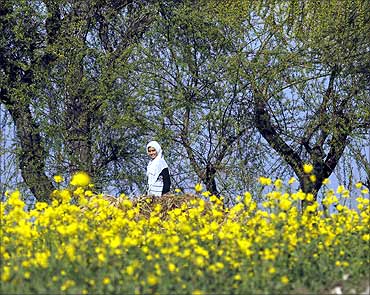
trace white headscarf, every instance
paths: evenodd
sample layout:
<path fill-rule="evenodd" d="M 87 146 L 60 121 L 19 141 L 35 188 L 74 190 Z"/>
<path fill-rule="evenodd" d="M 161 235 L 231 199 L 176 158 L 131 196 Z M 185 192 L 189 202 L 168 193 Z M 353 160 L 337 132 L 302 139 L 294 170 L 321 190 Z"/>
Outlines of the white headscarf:
<path fill-rule="evenodd" d="M 150 146 L 151 147 L 155 149 L 157 153 L 157 156 L 149 162 L 147 168 L 147 172 L 148 182 L 149 186 L 155 183 L 157 180 L 160 174 L 164 168 L 168 168 L 168 166 L 163 156 L 161 147 L 157 141 L 151 141 L 147 144 L 146 149 L 147 152 Z"/>

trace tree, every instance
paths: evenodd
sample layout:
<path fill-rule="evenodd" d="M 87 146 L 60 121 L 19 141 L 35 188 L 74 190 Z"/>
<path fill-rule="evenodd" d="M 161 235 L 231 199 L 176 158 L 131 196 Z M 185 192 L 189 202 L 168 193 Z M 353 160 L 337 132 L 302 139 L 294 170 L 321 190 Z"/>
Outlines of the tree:
<path fill-rule="evenodd" d="M 296 173 L 303 191 L 317 194 L 324 179 L 331 175 L 344 155 L 355 157 L 365 171 L 369 163 L 358 148 L 366 136 L 369 125 L 369 87 L 368 16 L 366 3 L 362 1 L 327 1 L 318 3 L 264 1 L 134 1 L 54 1 L 5 2 L 0 8 L 1 44 L 0 50 L 1 72 L 0 99 L 13 118 L 20 147 L 20 159 L 22 175 L 33 194 L 45 199 L 54 188 L 49 176 L 58 173 L 69 174 L 77 170 L 87 170 L 101 186 L 115 185 L 121 190 L 140 188 L 143 182 L 144 144 L 153 137 L 161 141 L 171 165 L 176 185 L 186 187 L 200 181 L 214 194 L 233 194 L 256 186 L 255 178 L 264 171 L 276 175 Z M 303 163 L 313 163 L 316 181 L 303 172 Z M 240 191 L 231 190 L 232 185 Z"/>
<path fill-rule="evenodd" d="M 162 25 L 165 30 L 151 43 L 150 52 L 159 52 L 153 62 L 154 83 L 150 85 L 158 101 L 163 101 L 164 105 L 159 108 L 159 112 L 171 105 L 167 112 L 158 116 L 167 118 L 162 123 L 170 127 L 172 137 L 179 140 L 194 170 L 210 191 L 217 193 L 215 182 L 215 172 L 222 169 L 219 161 L 207 156 L 216 154 L 223 141 L 229 149 L 220 157 L 224 160 L 236 153 L 232 147 L 235 129 L 239 131 L 237 139 L 250 138 L 250 125 L 242 123 L 242 119 L 252 121 L 269 146 L 283 159 L 282 170 L 295 172 L 303 191 L 313 193 L 315 198 L 322 185 L 322 181 L 333 173 L 350 142 L 356 141 L 368 124 L 368 114 L 365 110 L 369 100 L 366 69 L 368 64 L 368 23 L 366 19 L 366 4 L 362 1 L 342 1 L 324 2 L 319 5 L 268 1 L 249 2 L 243 1 L 225 2 L 201 1 L 196 4 L 189 2 L 179 11 L 170 11 L 170 26 Z M 305 163 L 312 163 L 314 177 L 305 174 L 303 168 Z M 223 113 L 231 104 L 234 110 L 222 117 L 214 114 Z M 223 118 L 228 118 L 227 124 L 222 126 Z M 334 16 L 328 21 L 327 14 Z M 166 103 L 164 97 L 171 97 Z M 164 40 L 164 44 L 157 41 Z"/>
<path fill-rule="evenodd" d="M 0 53 L 1 77 L 0 99 L 11 115 L 16 126 L 16 133 L 20 143 L 20 167 L 23 179 L 27 182 L 33 194 L 38 194 L 42 200 L 46 199 L 50 192 L 54 189 L 53 185 L 45 173 L 45 160 L 46 154 L 38 128 L 37 123 L 33 120 L 29 102 L 35 91 L 33 81 L 35 80 L 33 69 L 28 65 L 36 59 L 34 52 L 39 40 L 35 34 L 33 21 L 30 17 L 18 22 L 16 21 L 19 16 L 13 5 L 9 0 L 2 3 L 0 10 L 1 46 Z M 29 10 L 25 10 L 26 15 Z"/>
<path fill-rule="evenodd" d="M 122 95 L 123 78 L 129 71 L 129 57 L 131 48 L 148 28 L 152 20 L 151 1 L 98 1 L 94 2 L 76 1 L 67 2 L 61 1 L 30 1 L 26 2 L 6 1 L 0 7 L 1 42 L 0 57 L 2 68 L 0 95 L 1 100 L 11 115 L 16 127 L 17 137 L 20 143 L 20 167 L 23 178 L 33 194 L 41 200 L 47 200 L 54 187 L 47 174 L 55 172 L 52 166 L 45 168 L 45 161 L 49 160 L 57 166 L 68 168 L 68 172 L 79 170 L 85 170 L 96 176 L 107 168 L 110 163 L 121 159 L 126 154 L 121 151 L 121 146 L 112 141 L 106 142 L 96 127 L 103 125 L 107 114 L 102 114 L 104 107 L 112 103 L 113 98 L 117 101 L 117 94 Z M 92 147 L 97 140 L 104 143 L 110 154 L 97 153 Z M 67 161 L 67 165 L 56 163 L 59 158 Z M 95 171 L 96 166 L 102 170 Z M 112 89 L 107 94 L 106 89 Z"/>
<path fill-rule="evenodd" d="M 249 26 L 244 30 L 249 33 L 245 38 L 245 52 L 253 52 L 252 55 L 241 54 L 241 62 L 245 74 L 241 83 L 248 86 L 253 94 L 254 115 L 255 125 L 268 143 L 284 160 L 293 170 L 298 177 L 303 191 L 312 193 L 316 196 L 322 185 L 322 181 L 331 175 L 348 145 L 350 138 L 364 128 L 368 115 L 362 114 L 363 102 L 369 102 L 369 95 L 367 86 L 368 74 L 365 70 L 369 55 L 367 46 L 369 39 L 367 32 L 370 27 L 366 19 L 366 5 L 364 1 L 336 1 L 304 4 L 297 2 L 288 3 L 284 2 L 264 1 L 264 5 L 252 13 L 252 19 L 248 20 Z M 316 180 L 308 177 L 303 170 L 303 163 L 312 163 Z M 248 42 L 253 42 L 254 48 L 248 47 Z"/>
<path fill-rule="evenodd" d="M 226 176 L 230 171 L 230 160 L 235 152 L 235 146 L 243 140 L 247 141 L 252 138 L 253 128 L 247 116 L 247 110 L 238 107 L 247 101 L 238 84 L 236 79 L 232 80 L 228 77 L 227 68 L 228 56 L 231 50 L 233 36 L 227 35 L 223 18 L 214 19 L 213 11 L 208 8 L 207 1 L 196 2 L 186 1 L 175 9 L 168 9 L 162 6 L 161 17 L 142 47 L 142 57 L 147 63 L 146 68 L 141 70 L 143 92 L 145 93 L 143 104 L 148 105 L 147 116 L 153 124 L 153 133 L 170 148 L 172 154 L 177 154 L 173 158 L 173 174 L 177 176 L 185 171 L 184 181 L 193 185 L 195 181 L 203 182 L 207 190 L 213 194 L 226 193 L 225 189 L 230 186 L 225 182 Z M 252 146 L 254 141 L 247 142 Z M 240 165 L 243 161 L 232 165 Z M 191 177 L 194 172 L 196 177 Z"/>

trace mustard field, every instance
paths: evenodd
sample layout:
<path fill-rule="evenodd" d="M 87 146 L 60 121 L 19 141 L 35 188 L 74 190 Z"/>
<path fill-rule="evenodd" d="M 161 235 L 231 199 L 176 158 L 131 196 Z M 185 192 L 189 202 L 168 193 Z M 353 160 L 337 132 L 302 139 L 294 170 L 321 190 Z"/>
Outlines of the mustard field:
<path fill-rule="evenodd" d="M 259 179 L 267 191 L 259 202 L 248 192 L 241 196 L 236 196 L 237 203 L 229 208 L 225 206 L 222 199 L 202 190 L 201 184 L 196 185 L 194 194 L 174 194 L 155 199 L 143 196 L 133 201 L 123 194 L 114 198 L 95 193 L 88 176 L 80 173 L 74 177 L 67 187 L 54 191 L 52 203 L 37 202 L 32 210 L 24 210 L 25 204 L 20 193 L 16 191 L 7 193 L 5 202 L 1 203 L 1 293 L 6 294 L 144 294 L 293 294 L 324 293 L 339 284 L 347 291 L 360 292 L 368 282 L 370 261 L 369 191 L 358 183 L 356 195 L 351 197 L 344 187 L 326 190 L 321 204 L 312 201 L 312 195 L 291 189 L 292 181 L 285 184 L 281 180 Z M 356 200 L 356 208 L 347 207 L 345 200 L 351 198 Z M 62 178 L 55 177 L 55 182 L 63 182 Z"/>

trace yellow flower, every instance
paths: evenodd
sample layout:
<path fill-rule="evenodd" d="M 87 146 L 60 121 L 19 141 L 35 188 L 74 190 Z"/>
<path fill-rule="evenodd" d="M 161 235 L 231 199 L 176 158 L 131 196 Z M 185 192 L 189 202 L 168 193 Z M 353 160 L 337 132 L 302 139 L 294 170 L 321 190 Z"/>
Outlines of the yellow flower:
<path fill-rule="evenodd" d="M 84 189 L 81 187 L 79 187 L 75 189 L 73 193 L 76 195 L 83 195 L 84 193 Z"/>
<path fill-rule="evenodd" d="M 69 279 L 65 281 L 60 288 L 61 291 L 65 291 L 71 287 L 75 286 L 76 283 L 72 280 L 69 280 Z"/>
<path fill-rule="evenodd" d="M 5 282 L 9 280 L 10 278 L 10 267 L 6 266 L 4 266 L 1 273 L 1 281 Z"/>
<path fill-rule="evenodd" d="M 110 284 L 110 278 L 108 277 L 104 277 L 103 280 L 103 284 L 106 285 Z"/>
<path fill-rule="evenodd" d="M 217 196 L 213 195 L 210 197 L 210 201 L 212 202 L 216 202 L 218 200 Z"/>
<path fill-rule="evenodd" d="M 175 190 L 176 193 L 181 193 L 181 189 L 177 188 Z"/>
<path fill-rule="evenodd" d="M 259 182 L 263 185 L 271 185 L 272 181 L 270 178 L 263 177 L 259 177 Z"/>
<path fill-rule="evenodd" d="M 127 199 L 125 199 L 122 201 L 122 205 L 126 208 L 132 208 L 133 206 L 133 202 L 132 204 L 131 200 Z"/>
<path fill-rule="evenodd" d="M 170 272 L 174 272 L 176 269 L 176 268 L 175 264 L 171 263 L 168 264 L 168 269 Z"/>
<path fill-rule="evenodd" d="M 89 185 L 90 181 L 90 176 L 85 172 L 81 171 L 76 173 L 72 176 L 72 179 L 70 183 L 70 184 L 76 186 L 85 186 Z"/>
<path fill-rule="evenodd" d="M 274 183 L 274 185 L 277 189 L 281 189 L 283 184 L 283 183 L 281 179 L 277 179 Z"/>
<path fill-rule="evenodd" d="M 105 262 L 106 260 L 106 258 L 105 254 L 101 253 L 99 253 L 97 257 L 100 262 Z"/>
<path fill-rule="evenodd" d="M 327 178 L 325 178 L 322 182 L 323 185 L 327 185 L 330 184 L 330 180 Z"/>
<path fill-rule="evenodd" d="M 339 203 L 336 207 L 336 208 L 339 212 L 343 210 L 344 207 L 340 204 Z"/>
<path fill-rule="evenodd" d="M 211 192 L 207 191 L 206 191 L 202 193 L 202 197 L 203 196 L 207 198 L 211 195 Z"/>
<path fill-rule="evenodd" d="M 48 207 L 48 204 L 45 202 L 37 202 L 35 206 L 35 208 L 36 210 L 40 211 Z"/>
<path fill-rule="evenodd" d="M 147 280 L 147 281 L 150 286 L 154 286 L 154 285 L 158 284 L 158 278 L 152 274 L 149 274 Z"/>
<path fill-rule="evenodd" d="M 195 186 L 195 191 L 198 193 L 200 193 L 202 190 L 203 189 L 201 184 L 199 183 L 198 182 Z"/>
<path fill-rule="evenodd" d="M 297 180 L 293 177 L 292 176 L 288 182 L 289 185 L 293 184 L 293 183 Z"/>
<path fill-rule="evenodd" d="M 8 202 L 8 204 L 12 205 L 14 207 L 22 207 L 22 209 L 25 205 L 25 204 L 21 199 L 21 195 L 19 191 L 17 190 L 13 192 L 10 195 Z"/>
<path fill-rule="evenodd" d="M 349 198 L 350 196 L 349 190 L 344 190 L 342 194 L 342 197 L 345 198 Z"/>
<path fill-rule="evenodd" d="M 303 168 L 304 173 L 309 174 L 313 171 L 313 166 L 310 164 L 305 164 L 304 163 Z"/>
<path fill-rule="evenodd" d="M 93 196 L 93 192 L 90 190 L 88 190 L 84 192 L 84 195 L 88 197 L 92 197 Z"/>
<path fill-rule="evenodd" d="M 288 284 L 289 282 L 289 280 L 287 276 L 282 276 L 281 279 L 281 283 L 284 284 Z"/>
<path fill-rule="evenodd" d="M 270 274 L 274 274 L 276 271 L 277 270 L 273 267 L 270 267 L 268 270 L 268 271 Z"/>
<path fill-rule="evenodd" d="M 245 192 L 244 195 L 244 203 L 245 205 L 249 205 L 249 204 L 252 200 L 252 196 L 250 192 Z"/>
<path fill-rule="evenodd" d="M 60 175 L 57 175 L 53 176 L 53 178 L 56 183 L 60 183 L 64 181 L 64 178 Z"/>
<path fill-rule="evenodd" d="M 110 245 L 112 249 L 115 249 L 121 245 L 121 241 L 120 236 L 116 235 L 118 236 L 116 236 L 111 240 Z"/>
<path fill-rule="evenodd" d="M 36 252 L 35 255 L 35 263 L 43 268 L 47 268 L 48 266 L 48 259 L 50 255 L 50 253 L 48 252 Z"/>
<path fill-rule="evenodd" d="M 279 204 L 279 207 L 283 210 L 288 210 L 290 207 L 292 203 L 292 202 L 287 199 L 282 199 Z"/>
<path fill-rule="evenodd" d="M 312 175 L 314 174 L 310 175 L 310 178 L 311 182 L 316 182 L 316 178 L 317 180 L 316 175 Z"/>
<path fill-rule="evenodd" d="M 205 265 L 205 259 L 201 256 L 196 256 L 195 260 L 194 261 L 194 262 L 197 266 L 202 267 Z"/>
<path fill-rule="evenodd" d="M 307 201 L 313 201 L 314 199 L 314 197 L 312 193 L 307 193 L 306 198 Z"/>
<path fill-rule="evenodd" d="M 74 261 L 75 259 L 75 247 L 72 245 L 68 245 L 65 247 L 65 251 L 68 257 L 71 261 Z"/>
<path fill-rule="evenodd" d="M 31 273 L 27 271 L 24 273 L 24 278 L 27 279 L 29 279 L 31 277 Z"/>
<path fill-rule="evenodd" d="M 201 290 L 197 289 L 193 291 L 192 294 L 193 295 L 202 295 L 205 293 Z"/>
<path fill-rule="evenodd" d="M 22 264 L 23 267 L 26 268 L 30 267 L 31 263 L 28 261 L 23 261 Z"/>
<path fill-rule="evenodd" d="M 343 185 L 339 185 L 337 189 L 337 193 L 340 194 L 344 191 L 345 191 L 345 187 Z"/>
<path fill-rule="evenodd" d="M 361 189 L 362 185 L 362 183 L 361 182 L 357 182 L 355 185 L 355 186 L 357 189 Z"/>
<path fill-rule="evenodd" d="M 133 275 L 135 270 L 133 266 L 130 265 L 126 267 L 126 272 L 129 276 Z"/>
<path fill-rule="evenodd" d="M 71 192 L 68 190 L 64 189 L 59 191 L 58 190 L 59 196 L 62 201 L 63 202 L 67 203 L 68 202 L 71 200 Z"/>

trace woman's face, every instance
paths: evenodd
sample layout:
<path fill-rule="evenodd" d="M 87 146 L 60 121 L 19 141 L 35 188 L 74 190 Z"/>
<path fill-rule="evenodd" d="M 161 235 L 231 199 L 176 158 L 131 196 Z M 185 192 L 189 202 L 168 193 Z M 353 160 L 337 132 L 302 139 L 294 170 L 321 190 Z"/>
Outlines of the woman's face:
<path fill-rule="evenodd" d="M 157 155 L 157 151 L 152 147 L 148 147 L 148 154 L 151 159 L 155 159 Z"/>

